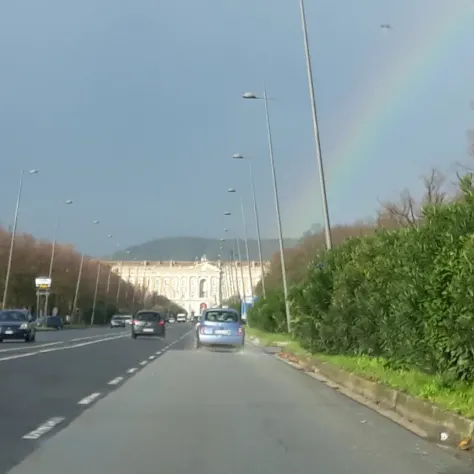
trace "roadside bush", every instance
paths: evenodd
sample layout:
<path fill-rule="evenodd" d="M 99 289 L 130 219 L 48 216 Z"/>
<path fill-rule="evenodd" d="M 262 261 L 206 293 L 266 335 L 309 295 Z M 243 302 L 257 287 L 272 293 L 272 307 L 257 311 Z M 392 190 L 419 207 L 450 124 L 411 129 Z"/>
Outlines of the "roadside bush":
<path fill-rule="evenodd" d="M 305 348 L 315 353 L 350 355 L 365 355 L 382 358 L 395 368 L 417 368 L 428 374 L 439 373 L 448 381 L 460 380 L 474 381 L 474 255 L 474 189 L 469 175 L 461 180 L 461 196 L 456 201 L 444 204 L 428 204 L 421 210 L 422 222 L 393 230 L 377 229 L 370 235 L 351 238 L 327 252 L 320 252 L 306 269 L 305 276 L 292 284 L 290 294 L 293 322 L 293 334 Z M 276 332 L 284 330 L 284 325 L 279 325 L 284 308 L 282 294 L 277 292 L 268 293 L 266 301 L 259 301 L 251 311 L 251 322 L 259 329 Z"/>
<path fill-rule="evenodd" d="M 250 309 L 248 315 L 249 324 L 254 328 L 269 332 L 281 332 L 285 330 L 286 326 L 286 317 L 283 291 L 278 289 L 270 288 L 267 292 L 266 298 L 259 298 Z"/>

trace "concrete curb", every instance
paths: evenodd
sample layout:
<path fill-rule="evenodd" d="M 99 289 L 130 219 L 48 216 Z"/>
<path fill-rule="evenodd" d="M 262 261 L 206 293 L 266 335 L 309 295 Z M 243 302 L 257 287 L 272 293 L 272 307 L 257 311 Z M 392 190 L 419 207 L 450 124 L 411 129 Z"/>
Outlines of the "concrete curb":
<path fill-rule="evenodd" d="M 446 411 L 434 404 L 388 387 L 384 385 L 345 371 L 329 363 L 313 359 L 301 362 L 296 356 L 282 357 L 281 349 L 276 353 L 267 350 L 258 339 L 251 336 L 250 340 L 253 344 L 262 348 L 268 353 L 313 377 L 324 382 L 331 381 L 333 388 L 343 387 L 347 390 L 340 390 L 346 395 L 358 401 L 360 397 L 370 402 L 367 406 L 386 416 L 388 412 L 399 416 L 387 416 L 391 419 L 421 436 L 444 446 L 455 447 L 465 450 L 471 450 L 474 446 L 471 439 L 474 434 L 474 420 Z M 405 421 L 400 423 L 399 419 Z"/>

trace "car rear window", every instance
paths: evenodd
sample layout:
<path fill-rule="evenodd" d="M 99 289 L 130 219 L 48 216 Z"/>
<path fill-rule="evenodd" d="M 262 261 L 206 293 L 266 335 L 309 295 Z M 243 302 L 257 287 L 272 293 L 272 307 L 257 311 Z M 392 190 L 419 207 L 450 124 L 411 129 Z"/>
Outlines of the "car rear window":
<path fill-rule="evenodd" d="M 205 320 L 207 321 L 214 322 L 212 321 L 219 322 L 238 322 L 239 320 L 239 316 L 236 312 L 230 311 L 208 311 L 205 315 Z"/>
<path fill-rule="evenodd" d="M 120 320 L 125 319 L 121 316 L 114 316 L 113 315 L 112 320 Z"/>
<path fill-rule="evenodd" d="M 161 320 L 161 316 L 157 313 L 150 312 L 148 313 L 139 313 L 137 314 L 135 319 L 136 319 L 140 321 L 152 322 Z"/>

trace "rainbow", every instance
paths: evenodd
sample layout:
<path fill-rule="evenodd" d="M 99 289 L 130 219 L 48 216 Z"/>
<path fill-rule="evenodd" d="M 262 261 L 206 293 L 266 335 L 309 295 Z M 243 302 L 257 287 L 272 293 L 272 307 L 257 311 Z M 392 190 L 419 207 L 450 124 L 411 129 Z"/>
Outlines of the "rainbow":
<path fill-rule="evenodd" d="M 407 101 L 419 92 L 427 75 L 432 74 L 445 55 L 453 50 L 463 33 L 474 28 L 474 5 L 462 0 L 447 0 L 442 4 L 434 1 L 431 11 L 427 1 L 426 15 L 422 17 L 418 28 L 409 49 L 402 49 L 393 55 L 388 67 L 382 68 L 379 74 L 374 75 L 372 81 L 364 85 L 363 89 L 353 93 L 358 100 L 352 108 L 353 114 L 348 116 L 346 106 L 341 116 L 347 116 L 346 121 L 341 126 L 341 136 L 335 149 L 324 150 L 324 136 L 322 142 L 328 192 L 332 196 L 340 190 L 354 174 L 355 166 L 359 171 L 367 163 L 380 158 L 373 156 L 373 147 L 383 136 L 391 133 L 390 125 L 397 112 L 397 104 Z M 295 188 L 303 190 L 289 206 L 293 212 L 287 212 L 284 226 L 287 230 L 294 229 L 302 233 L 316 222 L 322 223 L 322 212 L 319 194 L 319 179 L 315 163 L 305 182 Z M 396 25 L 392 25 L 394 30 L 389 30 L 388 34 L 396 34 Z"/>

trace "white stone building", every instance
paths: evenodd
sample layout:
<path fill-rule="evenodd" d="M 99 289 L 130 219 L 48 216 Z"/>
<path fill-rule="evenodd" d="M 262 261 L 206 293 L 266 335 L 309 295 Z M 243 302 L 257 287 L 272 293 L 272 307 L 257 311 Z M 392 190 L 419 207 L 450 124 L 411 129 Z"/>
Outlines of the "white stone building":
<path fill-rule="evenodd" d="M 141 262 L 133 261 L 123 261 L 113 262 L 112 271 L 119 275 L 124 280 L 138 288 L 145 289 L 148 294 L 155 293 L 164 296 L 183 307 L 190 313 L 199 314 L 203 308 L 218 306 L 221 292 L 223 301 L 234 295 L 244 295 L 251 297 L 250 274 L 254 288 L 261 279 L 262 270 L 259 262 L 251 262 L 250 271 L 247 262 L 242 262 L 242 268 L 238 262 L 209 262 L 204 255 L 200 261 L 193 262 L 161 261 L 157 262 L 145 261 Z"/>

